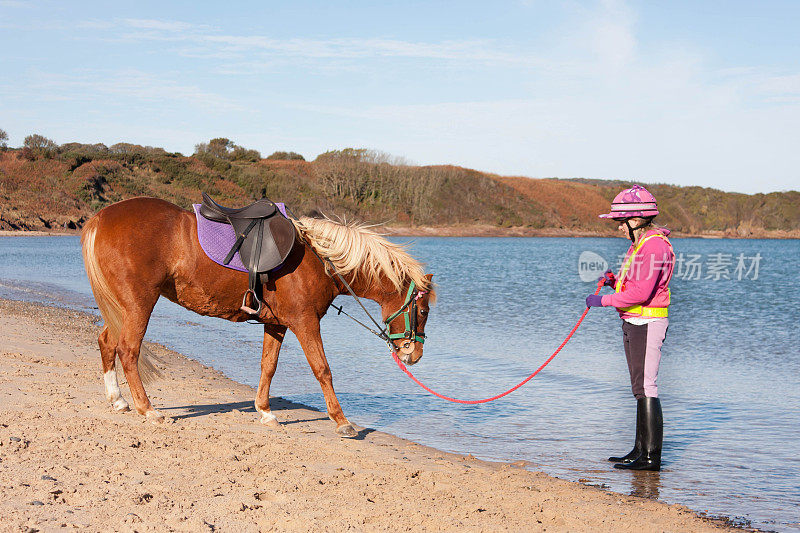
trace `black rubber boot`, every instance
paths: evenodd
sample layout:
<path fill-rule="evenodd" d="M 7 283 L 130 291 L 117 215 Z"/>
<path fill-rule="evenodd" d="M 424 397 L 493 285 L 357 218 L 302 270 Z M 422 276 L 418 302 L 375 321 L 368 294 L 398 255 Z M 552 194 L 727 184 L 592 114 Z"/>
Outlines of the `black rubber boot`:
<path fill-rule="evenodd" d="M 642 470 L 659 471 L 661 464 L 661 456 L 663 436 L 663 419 L 661 406 L 659 398 L 643 398 L 642 421 L 643 432 L 642 437 L 642 453 L 633 461 L 627 464 L 615 464 L 614 467 L 620 469 Z"/>
<path fill-rule="evenodd" d="M 628 454 L 619 457 L 613 456 L 608 458 L 609 461 L 617 463 L 627 464 L 632 462 L 640 456 L 642 449 L 642 440 L 643 428 L 642 423 L 643 419 L 642 410 L 643 412 L 645 398 L 637 399 L 637 414 L 635 436 L 635 443 L 633 449 Z"/>

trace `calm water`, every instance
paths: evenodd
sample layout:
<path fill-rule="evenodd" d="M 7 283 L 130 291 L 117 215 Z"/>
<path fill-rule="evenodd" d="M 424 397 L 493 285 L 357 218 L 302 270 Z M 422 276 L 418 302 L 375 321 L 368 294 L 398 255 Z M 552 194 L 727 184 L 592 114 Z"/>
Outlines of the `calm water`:
<path fill-rule="evenodd" d="M 626 453 L 632 445 L 635 400 L 631 397 L 618 317 L 612 309 L 593 309 L 573 339 L 545 371 L 515 393 L 491 404 L 468 406 L 452 404 L 426 394 L 398 370 L 380 341 L 342 317 L 323 318 L 323 334 L 338 396 L 348 417 L 354 422 L 443 449 L 501 461 L 525 460 L 552 475 L 675 503 L 768 530 L 800 531 L 800 428 L 800 351 L 795 333 L 800 321 L 800 241 L 675 239 L 676 253 L 684 254 L 686 270 L 673 281 L 673 302 L 659 380 L 665 422 L 664 465 L 661 473 L 616 472 L 604 458 L 613 453 Z M 466 399 L 482 398 L 503 391 L 532 372 L 556 348 L 584 309 L 584 297 L 595 288 L 578 277 L 578 258 L 582 251 L 594 251 L 614 264 L 627 247 L 622 239 L 568 239 L 418 238 L 411 253 L 426 262 L 439 288 L 439 300 L 428 321 L 425 357 L 412 370 L 423 382 L 445 394 Z M 94 305 L 82 267 L 78 238 L 0 237 L 0 297 L 40 301 L 87 309 Z M 255 386 L 258 378 L 261 331 L 258 325 L 236 324 L 198 316 L 163 300 L 156 308 L 147 337 L 221 370 L 234 379 Z M 324 410 L 324 400 L 295 338 L 288 335 L 271 393 Z M 349 312 L 356 313 L 356 303 L 339 297 Z M 702 269 L 699 280 L 689 265 L 690 259 Z M 735 270 L 742 254 L 745 270 Z"/>

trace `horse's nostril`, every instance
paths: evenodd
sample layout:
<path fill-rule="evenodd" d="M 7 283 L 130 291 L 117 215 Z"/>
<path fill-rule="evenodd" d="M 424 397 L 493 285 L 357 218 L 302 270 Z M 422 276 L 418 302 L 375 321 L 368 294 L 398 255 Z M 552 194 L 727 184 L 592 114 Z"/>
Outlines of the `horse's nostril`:
<path fill-rule="evenodd" d="M 418 357 L 414 357 L 409 354 L 405 357 L 409 360 L 403 362 L 409 365 L 413 365 L 417 363 L 421 359 L 421 355 Z"/>

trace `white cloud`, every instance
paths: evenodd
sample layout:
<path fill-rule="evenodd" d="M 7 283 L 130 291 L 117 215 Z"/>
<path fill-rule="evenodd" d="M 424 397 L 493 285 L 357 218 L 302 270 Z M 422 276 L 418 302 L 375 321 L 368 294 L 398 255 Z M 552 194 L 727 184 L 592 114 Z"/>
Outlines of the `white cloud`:
<path fill-rule="evenodd" d="M 451 40 L 439 42 L 409 41 L 379 38 L 356 38 L 316 39 L 302 38 L 276 39 L 261 35 L 241 35 L 221 34 L 213 27 L 176 21 L 165 21 L 150 19 L 123 19 L 120 23 L 123 27 L 141 31 L 128 32 L 114 37 L 132 41 L 187 41 L 195 44 L 198 48 L 192 49 L 185 45 L 181 50 L 183 55 L 198 55 L 206 57 L 231 57 L 237 53 L 243 55 L 253 52 L 270 52 L 288 56 L 321 59 L 346 59 L 376 57 L 395 57 L 516 64 L 536 62 L 534 58 L 518 49 L 505 49 L 493 40 Z"/>
<path fill-rule="evenodd" d="M 67 75 L 44 73 L 34 73 L 28 81 L 25 94 L 21 96 L 28 100 L 38 94 L 42 100 L 52 101 L 57 100 L 65 101 L 92 100 L 103 97 L 123 98 L 127 101 L 151 101 L 189 104 L 205 111 L 221 111 L 242 110 L 241 106 L 228 98 L 206 91 L 194 85 L 185 84 L 163 77 L 136 70 L 123 70 L 114 72 L 99 72 L 85 71 Z"/>
<path fill-rule="evenodd" d="M 598 14 L 590 18 L 589 24 L 595 50 L 602 64 L 613 70 L 617 71 L 630 65 L 635 57 L 637 43 L 633 31 L 635 20 L 632 12 L 623 2 L 615 0 L 603 0 Z"/>
<path fill-rule="evenodd" d="M 772 95 L 783 95 L 786 97 L 800 97 L 800 74 L 784 75 L 770 75 L 766 74 L 761 76 L 757 81 L 757 90 L 765 94 Z"/>
<path fill-rule="evenodd" d="M 166 21 L 151 19 L 123 19 L 123 22 L 127 25 L 134 28 L 156 30 L 170 32 L 184 32 L 188 30 L 199 29 L 201 26 L 183 22 L 175 21 Z M 202 26 L 204 29 L 206 26 Z"/>

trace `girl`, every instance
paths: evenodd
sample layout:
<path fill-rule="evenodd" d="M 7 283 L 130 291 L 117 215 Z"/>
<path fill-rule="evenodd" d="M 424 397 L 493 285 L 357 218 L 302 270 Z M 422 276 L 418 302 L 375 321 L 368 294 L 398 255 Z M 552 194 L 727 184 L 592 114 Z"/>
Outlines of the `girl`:
<path fill-rule="evenodd" d="M 591 295 L 586 298 L 587 307 L 603 306 L 616 308 L 622 320 L 623 339 L 633 394 L 637 401 L 636 437 L 634 447 L 627 455 L 609 458 L 615 468 L 660 471 L 663 434 L 663 423 L 661 405 L 658 397 L 657 380 L 662 345 L 668 328 L 669 285 L 674 268 L 674 254 L 668 238 L 669 230 L 653 225 L 653 220 L 659 212 L 654 196 L 641 186 L 634 185 L 615 196 L 610 212 L 599 217 L 617 221 L 621 232 L 632 242 L 617 277 L 609 269 L 604 276 L 605 285 L 614 288 L 614 294 Z"/>

